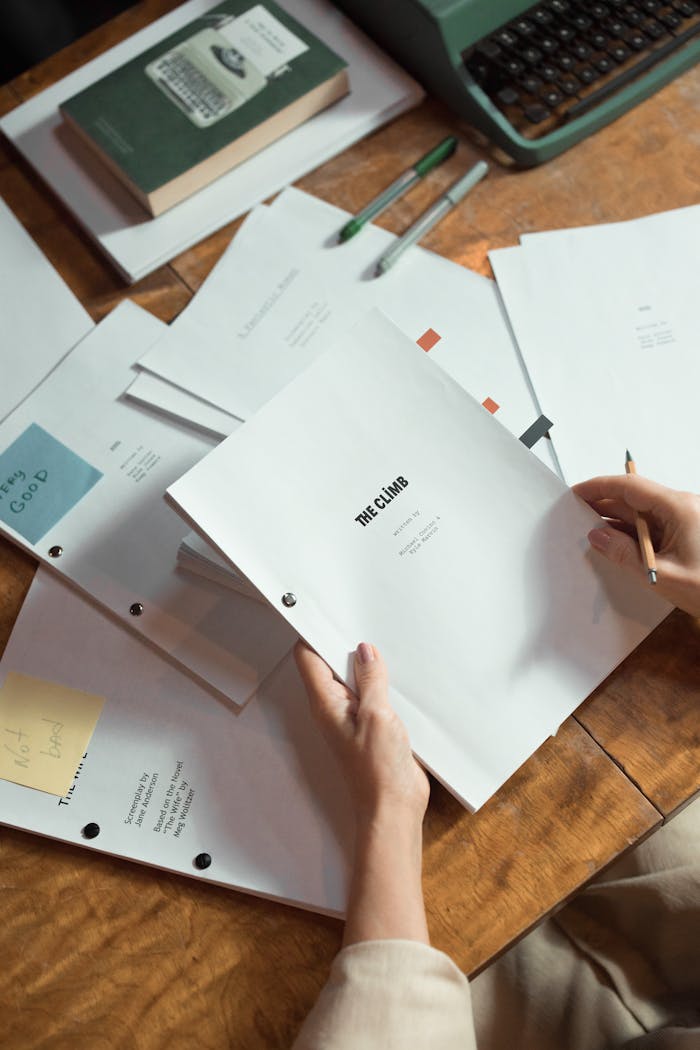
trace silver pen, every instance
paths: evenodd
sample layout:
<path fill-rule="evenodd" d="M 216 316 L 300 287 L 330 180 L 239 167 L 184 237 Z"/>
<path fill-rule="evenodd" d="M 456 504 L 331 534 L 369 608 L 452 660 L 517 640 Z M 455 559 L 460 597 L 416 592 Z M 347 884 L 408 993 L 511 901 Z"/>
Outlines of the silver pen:
<path fill-rule="evenodd" d="M 463 176 L 459 179 L 439 198 L 429 207 L 407 231 L 385 251 L 378 261 L 374 276 L 380 276 L 388 271 L 408 248 L 418 241 L 450 212 L 473 187 L 487 174 L 489 167 L 485 161 L 479 161 Z"/>

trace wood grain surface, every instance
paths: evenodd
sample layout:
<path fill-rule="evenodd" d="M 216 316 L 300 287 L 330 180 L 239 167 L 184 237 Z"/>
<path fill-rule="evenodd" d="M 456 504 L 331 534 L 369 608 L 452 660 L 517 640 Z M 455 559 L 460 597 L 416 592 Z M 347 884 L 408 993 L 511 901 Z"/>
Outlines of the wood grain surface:
<path fill-rule="evenodd" d="M 89 847 L 83 849 L 0 828 L 1 1046 L 13 1050 L 142 1050 L 234 1047 L 239 1050 L 288 1047 L 322 984 L 342 936 L 340 922 L 100 855 Z M 697 792 L 700 745 L 698 646 L 700 623 L 674 612 L 476 815 L 468 815 L 444 789 L 434 784 L 425 830 L 425 890 L 431 932 L 436 946 L 449 952 L 467 973 L 476 972 Z M 499 166 L 423 244 L 486 275 L 489 249 L 516 243 L 522 232 L 622 219 L 700 201 L 700 70 L 691 71 L 612 125 L 542 168 L 522 173 Z M 176 316 L 216 262 L 240 223 L 230 225 L 128 289 L 41 181 L 8 144 L 0 141 L 0 193 L 96 320 L 129 294 L 164 321 Z M 456 132 L 462 141 L 456 155 L 380 218 L 379 223 L 399 233 L 473 161 L 489 154 L 468 127 L 430 100 L 300 180 L 301 188 L 354 212 L 445 134 Z M 174 6 L 173 0 L 146 0 L 0 90 L 1 114 Z M 4 646 L 34 572 L 33 561 L 0 539 L 0 650 Z"/>
<path fill-rule="evenodd" d="M 573 718 L 568 718 L 554 738 L 549 738 L 477 814 L 466 815 L 454 798 L 442 789 L 432 791 L 425 835 L 425 890 L 432 943 L 450 954 L 468 975 L 479 971 L 500 952 L 576 892 L 583 885 L 662 821 L 659 813 Z"/>
<path fill-rule="evenodd" d="M 675 610 L 576 712 L 576 717 L 627 775 L 667 818 L 700 793 L 700 621 Z"/>
<path fill-rule="evenodd" d="M 4 115 L 16 107 L 16 106 L 21 99 L 9 86 L 0 86 L 0 116 Z"/>
<path fill-rule="evenodd" d="M 42 1048 L 217 1048 L 229 1046 L 241 1050 L 288 1047 L 324 981 L 343 934 L 340 922 L 99 855 L 96 851 L 46 841 L 6 829 L 0 838 L 0 913 L 4 979 L 0 986 L 4 1045 L 15 1050 Z M 433 944 L 452 955 L 466 973 L 474 973 L 661 821 L 657 812 L 573 718 L 568 721 L 484 808 L 471 816 L 442 788 L 434 784 L 426 825 L 424 858 L 426 903 Z"/>

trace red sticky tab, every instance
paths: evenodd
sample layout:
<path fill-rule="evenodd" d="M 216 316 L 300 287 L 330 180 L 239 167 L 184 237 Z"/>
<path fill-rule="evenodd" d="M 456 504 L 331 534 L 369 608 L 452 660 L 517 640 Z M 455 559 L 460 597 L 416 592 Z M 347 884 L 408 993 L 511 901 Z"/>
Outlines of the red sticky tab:
<path fill-rule="evenodd" d="M 440 335 L 431 328 L 429 328 L 421 337 L 416 340 L 418 346 L 426 352 L 430 351 L 441 339 Z"/>
<path fill-rule="evenodd" d="M 487 397 L 482 403 L 483 407 L 485 407 L 489 413 L 494 414 L 497 412 L 500 407 L 491 397 Z"/>

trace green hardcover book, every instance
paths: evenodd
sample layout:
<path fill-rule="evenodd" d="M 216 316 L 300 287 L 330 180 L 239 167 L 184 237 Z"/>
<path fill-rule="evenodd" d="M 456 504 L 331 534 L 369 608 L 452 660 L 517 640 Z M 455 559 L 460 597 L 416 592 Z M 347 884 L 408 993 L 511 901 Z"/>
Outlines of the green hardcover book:
<path fill-rule="evenodd" d="M 349 89 L 347 63 L 271 0 L 251 6 L 250 0 L 227 0 L 71 98 L 60 107 L 63 118 L 96 153 L 152 215 L 158 215 L 206 185 L 345 95 Z"/>

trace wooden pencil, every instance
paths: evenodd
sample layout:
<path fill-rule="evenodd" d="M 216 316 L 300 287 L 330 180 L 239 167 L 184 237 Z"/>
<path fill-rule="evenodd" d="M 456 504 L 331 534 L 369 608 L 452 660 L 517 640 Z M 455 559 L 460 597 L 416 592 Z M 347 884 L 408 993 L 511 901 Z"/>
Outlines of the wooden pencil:
<path fill-rule="evenodd" d="M 654 585 L 657 581 L 657 571 L 655 554 L 650 535 L 648 523 L 641 513 L 635 511 L 634 515 L 636 531 L 644 565 L 650 584 Z M 637 474 L 636 466 L 630 452 L 626 450 L 625 470 L 629 474 Z"/>

